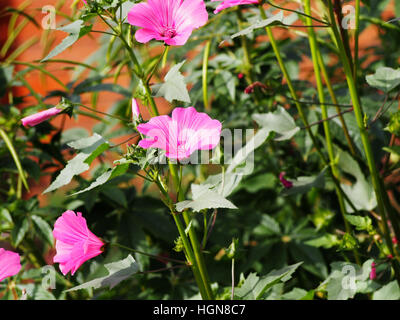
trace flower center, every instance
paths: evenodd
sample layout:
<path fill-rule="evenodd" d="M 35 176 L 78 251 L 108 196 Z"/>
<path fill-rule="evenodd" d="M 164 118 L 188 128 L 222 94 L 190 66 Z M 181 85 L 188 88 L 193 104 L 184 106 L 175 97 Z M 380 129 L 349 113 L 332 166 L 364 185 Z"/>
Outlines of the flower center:
<path fill-rule="evenodd" d="M 171 38 L 175 37 L 177 33 L 175 29 L 170 27 L 166 27 L 162 34 L 162 36 L 166 37 Z"/>

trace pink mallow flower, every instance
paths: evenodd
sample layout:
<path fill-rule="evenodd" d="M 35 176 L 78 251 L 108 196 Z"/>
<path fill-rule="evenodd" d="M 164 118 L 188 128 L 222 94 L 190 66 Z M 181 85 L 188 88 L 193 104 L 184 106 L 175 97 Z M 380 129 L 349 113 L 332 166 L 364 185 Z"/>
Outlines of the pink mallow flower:
<path fill-rule="evenodd" d="M 205 113 L 197 112 L 195 108 L 190 107 L 188 108 L 175 108 L 172 113 L 172 118 L 166 115 L 151 118 L 149 122 L 137 126 L 137 131 L 151 138 L 139 141 L 139 146 L 145 149 L 152 148 L 158 148 L 166 151 L 166 157 L 174 159 L 181 160 L 189 158 L 192 153 L 197 150 L 210 150 L 216 147 L 220 140 L 222 124 L 217 120 L 213 120 Z"/>
<path fill-rule="evenodd" d="M 216 14 L 221 11 L 228 8 L 239 5 L 254 4 L 258 4 L 259 2 L 259 0 L 224 0 L 226 1 L 222 1 L 222 3 L 218 5 L 214 12 L 214 14 Z M 221 0 L 211 0 L 212 2 L 219 1 Z"/>
<path fill-rule="evenodd" d="M 47 120 L 56 115 L 60 113 L 63 110 L 56 108 L 58 107 L 54 107 L 47 110 L 42 111 L 32 115 L 25 117 L 21 120 L 24 127 L 31 126 L 31 127 L 36 125 Z"/>
<path fill-rule="evenodd" d="M 203 0 L 148 0 L 148 2 L 139 3 L 134 5 L 128 14 L 128 22 L 132 25 L 143 28 L 136 31 L 135 36 L 136 40 L 141 43 L 146 43 L 153 39 L 164 41 L 168 45 L 178 46 L 186 43 L 193 30 L 203 26 L 208 20 L 208 14 Z"/>
<path fill-rule="evenodd" d="M 56 240 L 56 250 L 57 252 L 53 259 L 53 263 L 59 263 L 61 272 L 65 275 L 70 271 L 71 271 L 72 276 L 80 266 L 86 261 L 102 253 L 103 242 L 88 229 L 86 219 L 82 217 L 82 213 L 68 210 L 62 214 L 62 216 L 57 219 L 54 226 L 53 235 Z"/>
<path fill-rule="evenodd" d="M 0 248 L 0 281 L 4 280 L 5 278 L 13 276 L 17 274 L 20 270 L 21 269 L 20 258 L 19 254 L 11 251 L 8 251 L 2 248 Z"/>

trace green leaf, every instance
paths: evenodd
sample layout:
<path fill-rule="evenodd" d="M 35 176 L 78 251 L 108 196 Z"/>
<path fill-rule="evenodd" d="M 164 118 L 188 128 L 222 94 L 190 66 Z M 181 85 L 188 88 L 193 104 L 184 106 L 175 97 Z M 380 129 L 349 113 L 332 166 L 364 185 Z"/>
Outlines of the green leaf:
<path fill-rule="evenodd" d="M 260 277 L 255 273 L 250 273 L 248 277 L 244 280 L 243 284 L 239 288 L 235 290 L 235 297 L 244 300 L 257 300 L 261 299 L 264 293 L 270 288 L 276 284 L 280 282 L 285 282 L 290 280 L 291 276 L 295 271 L 302 263 L 302 262 L 296 264 L 288 266 L 278 270 L 274 270 L 264 276 Z"/>
<path fill-rule="evenodd" d="M 56 56 L 68 48 L 72 45 L 78 40 L 82 37 L 90 32 L 93 26 L 85 26 L 83 20 L 78 20 L 68 25 L 60 28 L 56 29 L 62 31 L 69 33 L 69 35 L 45 57 L 45 58 L 40 61 L 44 62 Z"/>
<path fill-rule="evenodd" d="M 109 274 L 106 276 L 95 279 L 65 291 L 66 292 L 92 288 L 97 289 L 103 287 L 108 287 L 111 289 L 124 280 L 128 278 L 139 271 L 139 266 L 131 255 L 122 260 L 104 265 Z"/>
<path fill-rule="evenodd" d="M 281 233 L 281 229 L 278 222 L 273 218 L 267 214 L 263 214 L 261 218 L 261 220 L 259 224 L 254 230 L 254 234 L 257 235 L 263 236 L 276 235 L 280 235 Z"/>
<path fill-rule="evenodd" d="M 29 191 L 29 187 L 26 178 L 25 173 L 22 167 L 18 154 L 15 149 L 12 143 L 7 134 L 4 130 L 0 128 L 0 135 L 3 139 L 5 141 L 6 145 L 10 152 L 16 166 L 19 173 L 19 177 L 20 177 L 26 189 Z"/>
<path fill-rule="evenodd" d="M 31 218 L 33 221 L 35 225 L 44 238 L 49 244 L 51 246 L 53 246 L 54 242 L 53 233 L 52 234 L 52 229 L 46 221 L 40 217 L 35 215 L 32 215 Z"/>
<path fill-rule="evenodd" d="M 323 188 L 325 184 L 325 173 L 327 169 L 327 167 L 322 170 L 318 176 L 312 176 L 308 177 L 302 176 L 298 177 L 297 180 L 292 180 L 294 186 L 288 189 L 284 189 L 281 194 L 284 196 L 287 196 L 295 194 L 301 194 L 306 193 L 315 187 L 316 188 Z"/>
<path fill-rule="evenodd" d="M 382 67 L 376 70 L 375 74 L 366 76 L 366 80 L 369 85 L 383 91 L 387 93 L 395 88 L 400 85 L 400 69 L 394 69 L 387 67 Z"/>
<path fill-rule="evenodd" d="M 101 136 L 95 133 L 94 135 L 88 138 L 84 138 L 70 143 L 68 145 L 73 148 L 80 150 L 81 152 L 68 162 L 66 166 L 60 173 L 54 181 L 43 193 L 47 193 L 55 190 L 65 185 L 69 184 L 73 177 L 82 173 L 89 170 L 89 165 L 93 160 L 97 156 L 109 148 L 108 142 L 104 140 Z"/>
<path fill-rule="evenodd" d="M 373 295 L 373 300 L 399 300 L 400 298 L 400 288 L 396 280 L 394 280 L 380 289 L 376 291 Z"/>
<path fill-rule="evenodd" d="M 338 148 L 339 151 L 338 154 L 339 159 L 338 163 L 338 167 L 346 173 L 352 176 L 356 179 L 355 183 L 351 185 L 342 183 L 341 186 L 343 190 L 355 206 L 357 210 L 365 210 L 369 211 L 374 209 L 377 204 L 376 196 L 372 185 L 364 176 L 358 164 L 350 155 L 350 154 Z M 346 201 L 346 208 L 349 213 L 355 212 Z"/>
<path fill-rule="evenodd" d="M 163 97 L 170 102 L 176 100 L 189 103 L 191 102 L 186 85 L 185 80 L 182 74 L 179 70 L 186 61 L 182 61 L 182 62 L 172 67 L 165 77 L 164 83 L 154 85 L 151 87 L 154 92 L 154 96 L 159 97 Z"/>
<path fill-rule="evenodd" d="M 27 218 L 24 218 L 17 223 L 16 223 L 11 233 L 13 244 L 15 247 L 19 247 L 18 246 L 24 238 L 29 228 L 29 223 Z"/>
<path fill-rule="evenodd" d="M 355 225 L 357 230 L 363 230 L 370 231 L 372 227 L 372 221 L 368 216 L 364 217 L 353 215 L 348 215 L 346 214 L 345 216 L 346 220 L 350 222 L 350 224 Z"/>
<path fill-rule="evenodd" d="M 189 200 L 178 202 L 176 206 L 177 211 L 180 212 L 184 210 L 189 208 L 193 210 L 194 212 L 198 212 L 204 209 L 219 208 L 238 209 L 235 205 L 221 195 L 216 191 L 210 190 L 207 186 L 191 184 L 193 200 Z"/>
<path fill-rule="evenodd" d="M 231 36 L 231 40 L 239 36 L 244 36 L 251 33 L 255 30 L 260 28 L 264 28 L 264 27 L 273 25 L 282 24 L 284 19 L 283 11 L 279 11 L 279 13 L 273 16 L 263 20 L 259 20 L 248 27 L 236 33 Z"/>
<path fill-rule="evenodd" d="M 306 290 L 299 288 L 295 287 L 297 288 L 293 288 L 290 292 L 288 292 L 281 296 L 283 300 L 312 300 L 314 292 L 311 289 L 311 292 L 307 292 Z"/>
<path fill-rule="evenodd" d="M 315 247 L 322 247 L 328 249 L 339 244 L 340 242 L 337 236 L 332 234 L 327 234 L 329 233 L 326 234 L 321 236 L 317 238 L 306 241 L 305 244 Z"/>
<path fill-rule="evenodd" d="M 279 141 L 288 140 L 292 138 L 301 128 L 297 127 L 294 120 L 286 110 L 282 107 L 278 107 L 276 111 L 268 113 L 262 114 L 253 114 L 252 117 L 261 127 L 266 128 L 274 132 L 278 134 L 273 140 Z"/>
<path fill-rule="evenodd" d="M 127 171 L 129 167 L 129 163 L 125 163 L 127 164 L 122 164 L 108 170 L 102 174 L 88 187 L 78 192 L 72 194 L 71 196 L 80 194 L 86 192 L 106 183 L 107 182 L 112 179 L 118 176 L 122 175 Z"/>

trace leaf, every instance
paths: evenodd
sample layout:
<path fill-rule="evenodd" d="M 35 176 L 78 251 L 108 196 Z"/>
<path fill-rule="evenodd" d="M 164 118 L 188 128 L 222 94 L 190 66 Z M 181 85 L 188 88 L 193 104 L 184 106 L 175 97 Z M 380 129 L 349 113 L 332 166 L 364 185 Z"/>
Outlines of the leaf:
<path fill-rule="evenodd" d="M 67 184 L 71 181 L 73 177 L 82 173 L 88 170 L 90 165 L 94 158 L 104 151 L 109 148 L 108 142 L 104 140 L 101 136 L 95 133 L 94 135 L 88 138 L 84 138 L 70 143 L 68 145 L 73 148 L 80 150 L 81 152 L 68 162 L 64 169 L 60 173 L 50 186 L 43 192 L 46 193 L 53 191 Z"/>
<path fill-rule="evenodd" d="M 92 26 L 84 26 L 84 20 L 78 20 L 68 25 L 60 28 L 56 29 L 62 31 L 69 33 L 69 35 L 45 57 L 45 58 L 40 61 L 44 62 L 56 56 L 68 48 L 72 45 L 78 40 L 85 35 L 91 31 Z"/>
<path fill-rule="evenodd" d="M 52 247 L 54 243 L 53 232 L 52 234 L 52 229 L 46 221 L 40 217 L 35 215 L 32 215 L 31 218 L 41 234 L 42 234 L 45 240 L 46 240 Z"/>
<path fill-rule="evenodd" d="M 91 190 L 99 186 L 104 184 L 110 180 L 118 176 L 122 175 L 127 171 L 129 167 L 129 163 L 125 163 L 127 164 L 122 164 L 108 170 L 98 177 L 95 181 L 90 184 L 90 186 L 84 189 L 72 194 L 71 196 L 80 194 Z"/>
<path fill-rule="evenodd" d="M 301 194 L 306 193 L 315 187 L 316 188 L 323 188 L 325 183 L 325 178 L 324 178 L 327 167 L 322 170 L 318 176 L 312 176 L 308 177 L 302 176 L 297 178 L 297 180 L 292 181 L 294 186 L 288 189 L 284 189 L 281 194 L 284 196 L 287 196 L 295 194 Z"/>
<path fill-rule="evenodd" d="M 273 25 L 282 24 L 284 17 L 283 12 L 279 10 L 279 13 L 273 16 L 263 20 L 259 20 L 248 27 L 236 33 L 231 36 L 231 40 L 239 36 L 244 36 L 252 32 L 257 29 L 267 27 L 265 26 Z"/>
<path fill-rule="evenodd" d="M 128 23 L 127 18 L 127 16 L 129 12 L 132 8 L 135 3 L 131 1 L 127 1 L 123 3 L 122 4 L 117 10 L 115 16 L 119 21 L 120 17 L 123 23 Z"/>
<path fill-rule="evenodd" d="M 400 298 L 400 288 L 396 280 L 395 280 L 384 286 L 378 290 L 373 294 L 373 300 L 399 300 Z"/>
<path fill-rule="evenodd" d="M 338 167 L 342 170 L 356 179 L 356 181 L 354 184 L 350 185 L 342 183 L 341 186 L 343 190 L 355 206 L 357 210 L 365 210 L 369 211 L 374 209 L 377 204 L 376 195 L 373 189 L 372 184 L 368 182 L 361 170 L 358 164 L 350 155 L 351 154 L 339 149 L 338 155 L 339 159 L 338 163 Z M 355 212 L 346 201 L 346 208 L 349 213 Z"/>
<path fill-rule="evenodd" d="M 340 242 L 337 236 L 332 234 L 327 234 L 321 236 L 317 238 L 306 241 L 305 244 L 308 245 L 319 248 L 320 247 L 324 247 L 322 248 L 328 249 L 339 244 Z"/>
<path fill-rule="evenodd" d="M 275 235 L 279 235 L 281 234 L 281 230 L 279 224 L 275 219 L 270 216 L 266 214 L 263 214 L 261 220 L 259 224 L 254 230 L 254 234 L 257 235 L 264 236 Z"/>
<path fill-rule="evenodd" d="M 282 107 L 278 107 L 276 111 L 268 113 L 262 114 L 253 114 L 252 117 L 260 126 L 264 128 L 268 128 L 269 130 L 277 133 L 277 137 L 274 138 L 274 140 L 279 141 L 288 140 L 292 138 L 301 128 L 297 127 L 294 120 L 286 110 Z"/>
<path fill-rule="evenodd" d="M 21 242 L 24 238 L 29 228 L 29 223 L 27 218 L 24 218 L 16 224 L 12 230 L 11 234 L 13 243 L 13 244 L 16 248 Z"/>
<path fill-rule="evenodd" d="M 235 205 L 221 195 L 216 191 L 210 190 L 207 186 L 201 185 L 197 185 L 193 184 L 191 185 L 193 200 L 189 200 L 178 202 L 176 206 L 177 211 L 180 212 L 184 210 L 189 208 L 193 210 L 194 212 L 198 212 L 204 209 L 219 208 L 238 209 Z"/>
<path fill-rule="evenodd" d="M 188 92 L 184 77 L 179 70 L 186 61 L 182 61 L 182 62 L 172 67 L 165 77 L 163 84 L 156 84 L 151 87 L 154 92 L 154 96 L 159 97 L 163 97 L 170 102 L 176 100 L 190 103 L 191 101 Z"/>
<path fill-rule="evenodd" d="M 366 80 L 369 85 L 383 91 L 387 93 L 395 88 L 400 85 L 400 69 L 394 69 L 387 67 L 381 67 L 376 70 L 375 74 L 366 76 Z"/>
<path fill-rule="evenodd" d="M 270 288 L 276 284 L 280 282 L 285 282 L 290 280 L 291 276 L 302 263 L 302 262 L 296 264 L 288 266 L 278 270 L 274 270 L 264 276 L 260 277 L 255 273 L 250 273 L 243 283 L 239 288 L 235 290 L 235 297 L 240 299 L 247 300 L 257 300 L 261 299 L 264 293 Z"/>
<path fill-rule="evenodd" d="M 230 162 L 226 172 L 228 174 L 234 171 L 241 171 L 241 174 L 249 174 L 253 171 L 254 159 L 254 150 L 261 146 L 270 136 L 273 131 L 277 134 L 276 141 L 288 140 L 301 129 L 296 126 L 292 117 L 288 114 L 284 108 L 280 107 L 276 111 L 263 114 L 253 114 L 252 118 L 259 124 L 260 128 L 252 138 L 248 140 L 245 146 L 238 151 Z M 238 167 L 244 163 L 247 164 L 242 168 Z"/>
<path fill-rule="evenodd" d="M 372 221 L 368 216 L 364 217 L 353 215 L 348 215 L 346 214 L 345 216 L 346 220 L 350 222 L 350 224 L 355 225 L 357 230 L 363 230 L 370 231 L 372 227 Z"/>
<path fill-rule="evenodd" d="M 115 262 L 107 264 L 105 266 L 109 273 L 107 276 L 101 277 L 72 288 L 65 291 L 66 292 L 92 288 L 96 289 L 107 286 L 111 289 L 124 280 L 128 278 L 139 271 L 139 267 L 134 258 L 130 254 L 128 257 L 122 260 Z"/>

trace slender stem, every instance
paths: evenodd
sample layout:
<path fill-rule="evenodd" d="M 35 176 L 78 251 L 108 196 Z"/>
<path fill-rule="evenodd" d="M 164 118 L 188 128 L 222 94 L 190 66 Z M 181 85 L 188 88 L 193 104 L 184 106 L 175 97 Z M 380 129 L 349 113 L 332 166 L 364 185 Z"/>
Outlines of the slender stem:
<path fill-rule="evenodd" d="M 202 75 L 202 82 L 203 96 L 203 100 L 204 106 L 206 111 L 210 111 L 210 105 L 208 99 L 208 65 L 210 52 L 211 44 L 212 40 L 208 40 L 206 43 L 204 50 L 203 58 Z"/>
<path fill-rule="evenodd" d="M 318 62 L 319 50 L 314 30 L 312 29 L 308 29 L 309 39 L 310 46 L 316 81 L 318 94 L 321 105 L 322 117 L 325 120 L 328 118 L 328 113 L 327 108 L 324 103 L 325 103 L 325 99 L 322 79 L 321 75 L 320 66 Z M 335 178 L 339 179 L 340 177 L 339 171 L 335 163 L 335 155 L 334 153 L 332 137 L 330 132 L 329 121 L 325 121 L 324 120 L 323 124 L 326 141 L 326 144 L 332 172 Z M 344 200 L 342 195 L 336 186 L 336 191 L 339 203 L 340 208 L 347 233 L 351 233 L 351 229 L 349 224 L 345 217 L 347 213 Z M 311 9 L 310 0 L 304 0 L 305 13 L 309 15 L 311 14 Z M 360 263 L 357 251 L 353 249 L 355 259 L 359 265 Z M 311 18 L 306 18 L 306 22 L 310 23 Z"/>
<path fill-rule="evenodd" d="M 300 15 L 304 16 L 321 23 L 326 24 L 324 25 L 329 26 L 331 25 L 327 22 L 314 17 L 310 15 L 308 15 L 300 11 L 295 10 L 287 8 L 284 8 L 274 4 L 269 1 L 264 1 L 268 4 L 273 7 L 286 11 L 292 12 L 297 14 Z"/>
<path fill-rule="evenodd" d="M 355 7 L 355 24 L 354 45 L 354 69 L 353 73 L 355 80 L 356 84 L 357 82 L 357 76 L 359 60 L 359 51 L 358 53 L 359 48 L 359 44 L 360 24 L 360 0 L 356 0 Z"/>
<path fill-rule="evenodd" d="M 129 251 L 147 256 L 158 260 L 166 260 L 182 264 L 187 264 L 185 261 L 174 259 L 166 257 L 163 256 L 163 257 L 146 253 L 142 251 L 138 250 L 122 245 L 118 243 L 111 243 L 108 245 L 113 246 L 115 246 Z"/>
<path fill-rule="evenodd" d="M 231 300 L 234 300 L 234 296 L 235 282 L 235 260 L 236 259 L 232 258 L 231 275 L 231 283 L 232 281 L 231 290 Z"/>
<path fill-rule="evenodd" d="M 335 105 L 342 127 L 345 137 L 351 153 L 354 156 L 356 156 L 356 152 L 353 141 L 352 140 L 349 133 L 348 128 L 345 121 L 339 106 L 338 105 L 338 101 L 337 99 L 330 80 L 328 73 L 323 60 L 322 55 L 320 50 L 318 50 L 318 62 L 321 68 L 322 73 L 329 93 L 332 100 Z"/>
<path fill-rule="evenodd" d="M 205 264 L 203 256 L 198 239 L 196 233 L 194 229 L 190 227 L 188 232 L 197 264 L 201 275 L 202 280 L 208 296 L 208 299 L 213 299 L 213 294 L 211 289 L 210 282 L 207 270 Z M 179 196 L 178 201 L 184 201 L 184 196 L 182 192 L 180 192 L 180 183 L 177 169 L 177 165 L 169 162 L 169 167 L 170 171 L 178 196 Z M 183 218 L 187 227 L 189 226 L 190 222 L 190 218 L 186 209 L 182 213 Z"/>
<path fill-rule="evenodd" d="M 299 100 L 290 76 L 285 65 L 281 55 L 279 47 L 275 39 L 269 26 L 268 25 L 265 29 L 270 40 L 270 42 L 279 65 L 285 79 L 286 79 L 289 90 L 298 111 L 300 117 L 312 141 L 315 148 L 321 159 L 325 165 L 329 165 L 328 161 L 324 154 L 323 154 L 316 138 L 312 131 L 304 112 L 303 107 Z M 336 186 L 340 191 L 345 199 L 349 204 L 356 213 L 357 210 L 350 200 L 341 188 L 340 184 L 333 174 L 331 170 L 330 171 L 331 177 Z M 264 10 L 261 4 L 259 7 L 261 16 L 264 20 L 267 18 Z"/>
<path fill-rule="evenodd" d="M 353 75 L 353 70 L 350 63 L 344 46 L 341 40 L 337 25 L 336 25 L 334 13 L 331 1 L 327 1 L 329 14 L 332 25 L 332 29 L 338 46 L 340 57 L 343 64 L 350 95 L 353 103 L 355 115 L 368 165 L 377 199 L 378 207 L 382 218 L 385 238 L 389 249 L 392 255 L 395 255 L 391 238 L 385 209 L 385 205 L 388 205 L 388 213 L 391 214 L 390 205 L 387 195 L 377 169 L 371 144 L 368 135 L 364 121 L 364 116 L 360 100 L 357 91 Z M 400 283 L 400 267 L 396 259 L 393 264 L 397 281 Z M 400 234 L 398 228 L 396 218 L 392 219 L 392 224 L 394 228 L 396 237 L 398 238 Z"/>
<path fill-rule="evenodd" d="M 169 46 L 165 45 L 164 48 L 163 52 L 160 56 L 156 63 L 147 77 L 147 84 L 149 84 L 152 77 L 160 64 L 164 59 L 164 58 L 168 52 L 168 50 Z"/>
<path fill-rule="evenodd" d="M 84 105 L 79 103 L 73 103 L 74 106 L 82 107 L 95 113 L 98 113 L 106 116 L 109 117 L 122 121 L 128 123 L 132 122 L 131 121 L 127 119 L 122 118 L 118 116 L 103 112 Z"/>

